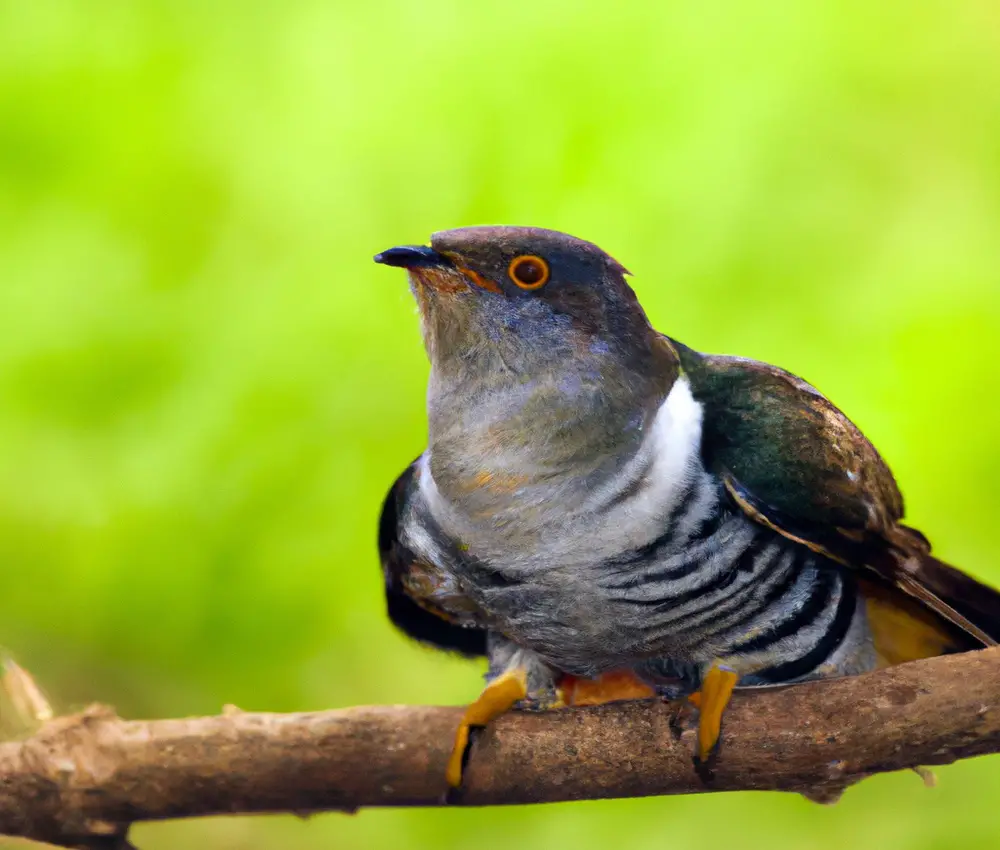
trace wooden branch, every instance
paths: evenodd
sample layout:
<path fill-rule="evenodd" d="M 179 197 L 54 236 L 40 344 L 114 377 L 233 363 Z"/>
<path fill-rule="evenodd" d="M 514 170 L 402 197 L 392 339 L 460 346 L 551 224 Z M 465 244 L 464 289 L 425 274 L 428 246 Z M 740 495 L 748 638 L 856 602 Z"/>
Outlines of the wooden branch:
<path fill-rule="evenodd" d="M 736 693 L 728 713 L 713 786 L 707 789 L 692 769 L 692 733 L 672 734 L 670 707 L 649 701 L 504 717 L 482 733 L 471 753 L 464 792 L 448 804 L 487 805 L 692 793 L 710 790 L 782 790 L 835 799 L 842 789 L 868 775 L 1000 751 L 1000 648 L 908 664 L 860 677 Z M 229 712 L 221 716 L 178 720 L 122 721 L 109 709 L 94 707 L 79 715 L 51 720 L 31 739 L 0 744 L 0 832 L 67 846 L 122 847 L 127 826 L 134 821 L 233 813 L 344 810 L 368 806 L 433 806 L 445 804 L 444 767 L 461 709 L 433 707 L 366 707 L 288 715 Z"/>

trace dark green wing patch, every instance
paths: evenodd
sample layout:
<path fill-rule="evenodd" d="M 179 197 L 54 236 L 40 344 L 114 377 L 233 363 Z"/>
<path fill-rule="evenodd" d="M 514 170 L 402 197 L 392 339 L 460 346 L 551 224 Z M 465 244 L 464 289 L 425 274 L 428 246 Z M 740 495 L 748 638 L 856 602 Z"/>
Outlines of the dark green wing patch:
<path fill-rule="evenodd" d="M 801 523 L 861 531 L 879 531 L 891 527 L 903 514 L 902 499 L 892 475 L 875 448 L 852 422 L 813 387 L 791 374 L 767 364 L 734 357 L 702 355 L 675 343 L 694 396 L 705 408 L 703 452 L 711 469 L 721 475 L 729 473 L 761 503 Z"/>
<path fill-rule="evenodd" d="M 928 541 L 917 531 L 902 525 L 903 502 L 893 476 L 874 446 L 842 412 L 806 382 L 770 364 L 734 357 L 702 355 L 672 340 L 695 399 L 704 407 L 702 451 L 706 467 L 721 477 L 734 504 L 754 520 L 847 566 L 864 571 L 870 578 L 909 596 L 964 633 L 965 646 L 992 645 L 1000 638 L 1000 593 L 931 556 Z"/>

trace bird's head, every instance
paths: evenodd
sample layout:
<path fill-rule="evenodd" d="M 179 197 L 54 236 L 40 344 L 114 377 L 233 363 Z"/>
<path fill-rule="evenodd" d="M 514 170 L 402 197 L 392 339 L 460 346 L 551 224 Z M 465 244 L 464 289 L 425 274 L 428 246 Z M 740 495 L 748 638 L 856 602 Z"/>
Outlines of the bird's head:
<path fill-rule="evenodd" d="M 663 346 L 626 281 L 624 267 L 594 244 L 554 231 L 531 227 L 483 226 L 435 232 L 428 246 L 399 246 L 376 255 L 375 262 L 407 269 L 421 315 L 426 347 L 434 368 L 445 371 L 482 369 L 524 375 L 594 358 L 600 362 L 642 360 L 663 355 Z"/>
<path fill-rule="evenodd" d="M 528 227 L 471 227 L 434 233 L 428 246 L 400 246 L 375 256 L 378 263 L 406 268 L 421 314 L 424 341 L 432 366 L 428 392 L 429 443 L 434 482 L 456 504 L 474 504 L 493 517 L 514 506 L 524 525 L 525 504 L 533 498 L 540 504 L 587 490 L 595 480 L 617 468 L 638 445 L 676 377 L 679 368 L 672 346 L 653 330 L 625 278 L 626 269 L 595 245 L 559 232 Z"/>

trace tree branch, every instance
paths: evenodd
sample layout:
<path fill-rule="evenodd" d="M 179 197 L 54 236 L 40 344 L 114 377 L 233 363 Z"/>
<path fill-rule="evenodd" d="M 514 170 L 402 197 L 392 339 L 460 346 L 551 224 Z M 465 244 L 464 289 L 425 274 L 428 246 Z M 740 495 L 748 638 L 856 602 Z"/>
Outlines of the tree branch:
<path fill-rule="evenodd" d="M 669 707 L 649 701 L 504 717 L 481 734 L 471 753 L 464 792 L 449 804 L 488 805 L 692 793 L 710 790 L 777 790 L 801 792 L 818 799 L 835 798 L 843 788 L 873 773 L 937 764 L 1000 750 L 1000 648 L 908 664 L 859 677 L 737 693 L 727 714 L 723 746 L 712 787 L 707 789 L 692 769 L 692 732 L 674 737 Z M 79 715 L 51 720 L 31 739 L 0 744 L 0 832 L 68 846 L 122 847 L 127 826 L 136 821 L 218 814 L 287 811 L 353 810 L 366 806 L 434 806 L 444 804 L 444 768 L 461 709 L 393 706 L 281 715 L 229 712 L 221 716 L 176 720 L 122 721 L 109 709 L 94 707 Z"/>

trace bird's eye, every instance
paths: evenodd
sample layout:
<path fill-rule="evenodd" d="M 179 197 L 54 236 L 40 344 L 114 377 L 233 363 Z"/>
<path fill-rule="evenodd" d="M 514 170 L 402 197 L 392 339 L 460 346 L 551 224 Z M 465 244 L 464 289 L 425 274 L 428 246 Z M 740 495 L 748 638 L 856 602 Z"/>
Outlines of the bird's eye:
<path fill-rule="evenodd" d="M 548 281 L 550 272 L 548 264 L 542 258 L 532 255 L 525 255 L 516 258 L 509 264 L 508 273 L 513 282 L 519 287 L 526 290 L 535 290 L 540 288 Z"/>

